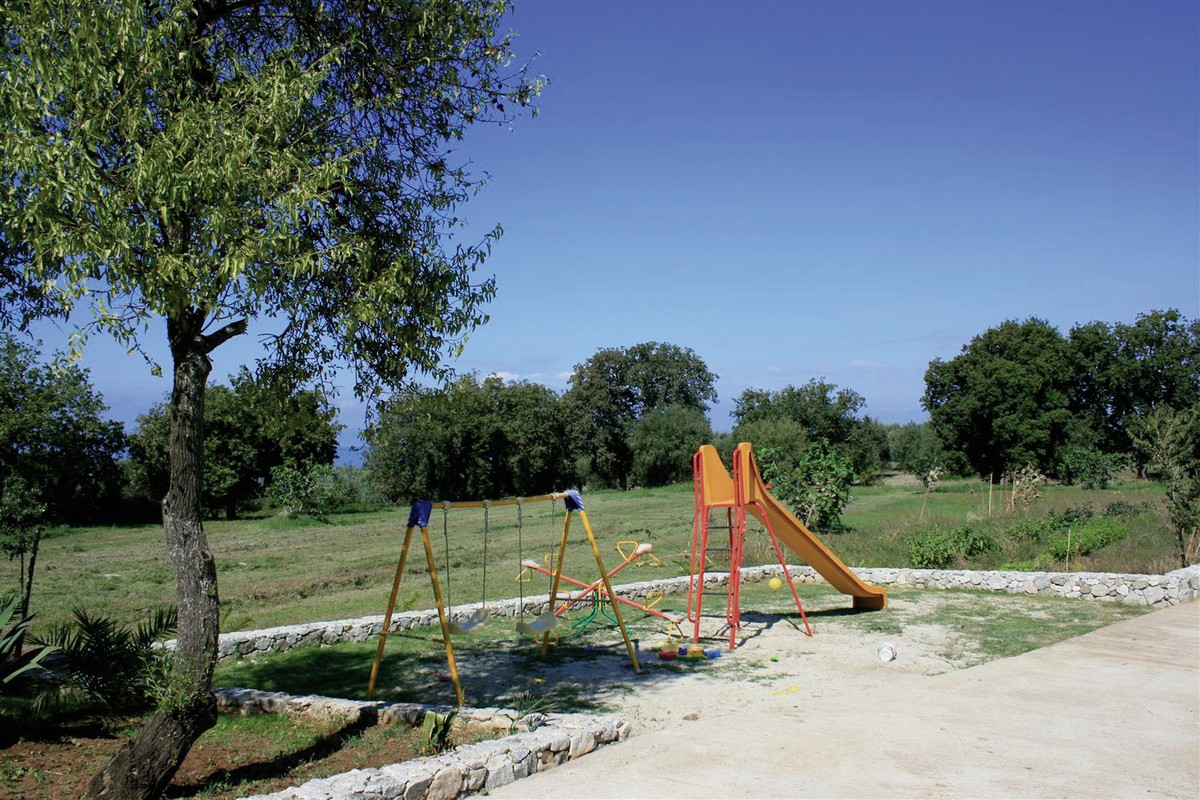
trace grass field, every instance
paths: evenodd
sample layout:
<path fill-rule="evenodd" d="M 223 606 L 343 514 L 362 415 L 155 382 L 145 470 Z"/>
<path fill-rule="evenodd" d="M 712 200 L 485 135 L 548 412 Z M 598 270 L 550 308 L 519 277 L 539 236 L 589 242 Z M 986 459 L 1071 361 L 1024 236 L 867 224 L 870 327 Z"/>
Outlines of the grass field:
<path fill-rule="evenodd" d="M 1174 541 L 1162 511 L 1162 489 L 1155 483 L 1129 480 L 1101 492 L 1071 487 L 1047 487 L 1036 504 L 1018 514 L 1003 513 L 1004 494 L 994 489 L 990 516 L 987 485 L 969 480 L 943 482 L 930 497 L 922 519 L 923 492 L 919 486 L 856 487 L 844 518 L 846 530 L 822 538 L 850 566 L 904 566 L 910 563 L 908 544 L 914 537 L 968 526 L 994 540 L 995 549 L 955 562 L 955 566 L 986 569 L 1041 559 L 1042 569 L 1063 569 L 1064 563 L 1045 560 L 1046 538 L 1022 533 L 1022 524 L 1088 506 L 1098 516 L 1115 507 L 1128 533 L 1125 538 L 1071 562 L 1070 569 L 1158 574 L 1178 566 Z M 251 629 L 298 622 L 354 617 L 383 613 L 407 519 L 407 508 L 332 516 L 328 521 L 275 517 L 207 522 L 206 529 L 217 563 L 225 630 Z M 175 585 L 159 526 L 75 529 L 58 532 L 44 540 L 39 554 L 32 606 L 37 615 L 34 631 L 68 618 L 74 605 L 130 623 L 139 621 L 149 608 L 174 601 Z M 557 546 L 564 515 L 561 503 L 525 504 L 519 524 L 516 507 L 498 507 L 489 513 L 486 542 L 482 510 L 452 509 L 445 524 L 441 510 L 434 510 L 429 529 L 437 567 L 451 604 L 547 592 L 547 579 L 517 583 L 522 557 L 540 560 Z M 629 567 L 621 580 L 687 574 L 693 503 L 690 484 L 657 489 L 585 492 L 586 509 L 608 567 L 618 563 L 618 541 L 650 542 L 662 565 L 658 567 Z M 434 603 L 419 539 L 411 553 L 398 608 L 429 608 Z M 571 529 L 564 573 L 591 580 L 597 570 L 577 517 Z M 747 561 L 768 564 L 774 559 L 765 536 L 756 530 L 747 541 Z M 18 584 L 18 561 L 0 562 L 0 589 L 12 592 Z"/>

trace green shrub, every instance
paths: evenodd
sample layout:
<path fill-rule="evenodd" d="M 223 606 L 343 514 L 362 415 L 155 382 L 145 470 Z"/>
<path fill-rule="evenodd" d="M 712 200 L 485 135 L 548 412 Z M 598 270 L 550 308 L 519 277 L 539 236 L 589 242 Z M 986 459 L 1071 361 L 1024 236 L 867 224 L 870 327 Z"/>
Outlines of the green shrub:
<path fill-rule="evenodd" d="M 1025 560 L 1005 563 L 999 566 L 997 570 L 1004 571 L 1029 572 L 1035 572 L 1043 570 L 1043 565 L 1040 559 Z"/>
<path fill-rule="evenodd" d="M 996 543 L 989 533 L 973 529 L 969 526 L 963 526 L 951 531 L 931 531 L 910 538 L 907 543 L 910 562 L 913 567 L 923 569 L 943 569 L 951 567 L 959 560 L 973 558 L 996 549 Z"/>
<path fill-rule="evenodd" d="M 988 532 L 974 529 L 968 526 L 963 526 L 951 532 L 951 539 L 959 554 L 965 558 L 973 558 L 995 550 L 997 546 L 995 541 Z"/>
<path fill-rule="evenodd" d="M 1007 535 L 1018 541 L 1040 542 L 1056 534 L 1063 534 L 1069 529 L 1077 526 L 1091 518 L 1094 513 L 1090 505 L 1070 507 L 1061 512 L 1044 517 L 1020 519 L 1007 528 Z"/>
<path fill-rule="evenodd" d="M 1009 527 L 1006 532 L 1013 539 L 1023 542 L 1040 542 L 1058 532 L 1059 528 L 1052 517 L 1021 519 Z"/>
<path fill-rule="evenodd" d="M 58 694 L 47 694 L 39 698 L 38 707 L 84 698 L 115 713 L 143 711 L 157 700 L 156 693 L 162 688 L 169 664 L 169 654 L 155 644 L 176 630 L 177 612 L 173 606 L 158 609 L 135 629 L 122 625 L 103 615 L 94 615 L 79 607 L 73 609 L 74 622 L 58 624 L 46 636 L 37 638 L 39 643 L 58 650 L 52 676 L 63 688 Z"/>
<path fill-rule="evenodd" d="M 1128 526 L 1112 518 L 1098 518 L 1086 522 L 1070 529 L 1069 535 L 1057 537 L 1050 544 L 1049 552 L 1057 559 L 1062 560 L 1074 555 L 1088 555 L 1103 547 L 1125 538 L 1129 532 Z"/>
<path fill-rule="evenodd" d="M 923 569 L 943 569 L 948 567 L 954 562 L 956 555 L 947 537 L 941 531 L 932 531 L 909 538 L 907 544 L 910 563 L 914 568 Z"/>
<path fill-rule="evenodd" d="M 851 486 L 855 478 L 851 461 L 822 439 L 815 439 L 807 444 L 793 465 L 781 454 L 770 448 L 759 451 L 758 458 L 764 481 L 772 486 L 772 493 L 790 507 L 806 526 L 826 532 L 842 529 L 841 516 L 851 497 Z"/>
<path fill-rule="evenodd" d="M 1050 517 L 1058 525 L 1063 528 L 1084 522 L 1090 519 L 1094 516 L 1094 511 L 1090 504 L 1085 504 L 1078 506 L 1072 506 Z"/>
<path fill-rule="evenodd" d="M 266 500 L 269 504 L 282 508 L 285 516 L 302 515 L 322 519 L 331 512 L 353 499 L 353 489 L 333 467 L 322 465 L 310 467 L 298 467 L 290 462 L 271 469 L 271 483 L 266 490 Z"/>
<path fill-rule="evenodd" d="M 1060 467 L 1060 476 L 1065 484 L 1070 485 L 1077 483 L 1085 489 L 1105 489 L 1127 460 L 1123 455 L 1104 453 L 1094 448 L 1075 445 L 1065 449 Z"/>
<path fill-rule="evenodd" d="M 54 651 L 54 647 L 42 647 L 31 649 L 22 649 L 22 643 L 27 629 L 32 620 L 32 615 L 21 616 L 10 626 L 21 605 L 21 598 L 18 592 L 7 599 L 0 598 L 0 690 L 6 691 L 12 688 L 17 678 L 39 667 L 41 660 Z"/>
<path fill-rule="evenodd" d="M 1122 518 L 1127 519 L 1133 517 L 1150 510 L 1149 504 L 1145 503 L 1131 503 L 1124 501 L 1117 501 L 1107 505 L 1103 512 L 1103 516 L 1109 518 Z"/>

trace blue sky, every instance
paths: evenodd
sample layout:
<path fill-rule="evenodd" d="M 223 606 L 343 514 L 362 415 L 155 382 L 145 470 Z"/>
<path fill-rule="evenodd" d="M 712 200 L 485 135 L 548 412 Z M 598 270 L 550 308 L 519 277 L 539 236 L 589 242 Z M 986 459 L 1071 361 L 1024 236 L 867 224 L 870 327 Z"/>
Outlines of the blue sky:
<path fill-rule="evenodd" d="M 922 419 L 923 374 L 932 358 L 951 358 L 975 335 L 1007 319 L 1043 318 L 1063 330 L 1091 320 L 1132 322 L 1139 313 L 1170 307 L 1200 318 L 1200 4 L 1193 2 L 566 2 L 519 0 L 510 25 L 519 32 L 516 50 L 549 79 L 538 118 L 470 134 L 458 154 L 492 176 L 491 183 L 461 211 L 472 223 L 468 238 L 499 223 L 505 232 L 484 269 L 497 277 L 499 294 L 456 367 L 564 388 L 567 373 L 599 349 L 658 340 L 693 349 L 719 377 L 713 427 L 728 431 L 733 400 L 746 388 L 775 389 L 820 377 L 864 395 L 867 413 L 887 423 Z M 136 359 L 97 341 L 85 363 L 116 417 L 131 421 L 168 390 Z M 220 380 L 253 358 L 254 338 L 216 352 L 214 378 Z M 348 443 L 362 425 L 362 410 L 343 394 Z M 51 349 L 66 342 L 41 334 Z"/>

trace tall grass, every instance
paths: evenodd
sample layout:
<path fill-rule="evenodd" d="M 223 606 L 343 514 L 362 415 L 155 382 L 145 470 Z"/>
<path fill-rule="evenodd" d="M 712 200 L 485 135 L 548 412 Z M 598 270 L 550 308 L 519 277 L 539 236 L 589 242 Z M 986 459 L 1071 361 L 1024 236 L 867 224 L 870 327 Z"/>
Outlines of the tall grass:
<path fill-rule="evenodd" d="M 225 631 L 383 613 L 407 521 L 407 508 L 333 515 L 325 522 L 277 517 L 206 523 L 206 529 L 217 565 Z M 1097 516 L 1116 503 L 1133 510 L 1121 518 L 1129 532 L 1125 538 L 1070 563 L 1072 569 L 1121 572 L 1162 572 L 1175 568 L 1175 545 L 1162 508 L 1162 493 L 1157 484 L 1128 480 L 1104 491 L 1050 486 L 1033 506 L 1016 514 L 1002 513 L 996 494 L 989 516 L 986 485 L 974 480 L 945 481 L 934 491 L 921 520 L 922 488 L 909 486 L 856 487 L 843 519 L 848 530 L 822 538 L 850 566 L 908 566 L 911 537 L 969 526 L 995 539 L 998 548 L 955 566 L 989 568 L 1036 558 L 1047 543 L 1024 539 L 1012 533 L 1021 523 L 1089 505 Z M 72 529 L 48 539 L 42 545 L 32 603 L 37 631 L 67 619 L 74 605 L 131 624 L 144 617 L 146 610 L 175 600 L 174 580 L 159 526 Z M 442 513 L 435 509 L 429 531 L 437 569 L 452 604 L 547 593 L 549 581 L 539 574 L 527 583 L 517 583 L 521 559 L 542 560 L 557 549 L 564 513 L 561 503 L 525 504 L 519 527 L 516 507 L 498 507 L 489 512 L 485 559 L 483 511 L 476 509 L 451 509 L 444 536 Z M 616 544 L 623 540 L 651 543 L 661 566 L 630 566 L 620 574 L 620 582 L 687 574 L 694 509 L 690 484 L 658 489 L 586 492 L 583 499 L 608 569 L 619 563 Z M 409 554 L 409 567 L 400 592 L 400 610 L 433 606 L 424 550 L 418 536 Z M 572 523 L 564 572 L 586 581 L 596 578 L 597 569 L 578 517 Z M 763 531 L 751 530 L 746 548 L 748 563 L 773 563 L 776 558 Z M 16 562 L 0 562 L 0 587 L 17 584 Z"/>

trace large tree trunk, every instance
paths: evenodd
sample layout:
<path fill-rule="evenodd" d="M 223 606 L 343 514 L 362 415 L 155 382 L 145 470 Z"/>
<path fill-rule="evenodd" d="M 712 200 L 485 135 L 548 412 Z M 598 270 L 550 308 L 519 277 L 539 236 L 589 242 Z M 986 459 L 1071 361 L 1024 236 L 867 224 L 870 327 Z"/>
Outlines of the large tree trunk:
<path fill-rule="evenodd" d="M 170 484 L 163 506 L 165 539 L 177 578 L 178 632 L 173 677 L 158 710 L 133 740 L 121 748 L 88 787 L 90 798 L 153 798 L 161 795 L 197 738 L 216 723 L 216 708 L 210 684 L 216 659 L 219 630 L 219 606 L 215 565 L 202 525 L 201 505 L 204 403 L 206 382 L 211 366 L 207 353 L 228 335 L 216 340 L 202 335 L 203 315 L 194 310 L 168 318 L 168 333 L 174 365 L 174 379 L 170 423 Z"/>

